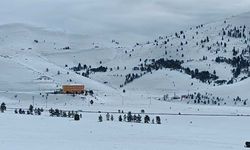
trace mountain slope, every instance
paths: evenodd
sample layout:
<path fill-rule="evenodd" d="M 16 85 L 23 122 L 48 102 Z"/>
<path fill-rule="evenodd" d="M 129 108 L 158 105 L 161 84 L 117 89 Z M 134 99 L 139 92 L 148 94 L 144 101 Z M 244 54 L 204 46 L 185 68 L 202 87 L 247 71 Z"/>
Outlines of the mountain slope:
<path fill-rule="evenodd" d="M 101 94 L 102 99 L 107 99 L 107 95 L 115 95 L 120 98 L 123 90 L 136 93 L 137 92 L 144 94 L 148 93 L 160 99 L 166 94 L 171 95 L 187 95 L 191 93 L 204 92 L 202 93 L 211 92 L 213 96 L 224 97 L 228 97 L 226 92 L 229 87 L 241 91 L 241 88 L 247 88 L 249 68 L 249 57 L 250 45 L 249 47 L 250 36 L 248 24 L 250 13 L 247 13 L 209 24 L 201 24 L 191 28 L 173 33 L 172 35 L 161 35 L 156 39 L 142 43 L 135 42 L 134 46 L 122 45 L 114 39 L 108 43 L 87 38 L 80 35 L 75 35 L 52 31 L 36 27 L 20 24 L 5 25 L 0 27 L 0 58 L 1 64 L 0 68 L 3 72 L 0 79 L 1 84 L 0 89 L 3 91 L 53 91 L 59 89 L 62 84 L 77 84 L 82 83 L 86 85 L 87 89 L 96 91 L 96 95 Z M 241 95 L 245 99 L 250 97 L 248 94 L 241 94 L 240 92 L 231 94 L 230 102 L 237 96 Z M 100 72 L 100 68 L 105 69 Z M 131 97 L 125 93 L 126 97 Z"/>

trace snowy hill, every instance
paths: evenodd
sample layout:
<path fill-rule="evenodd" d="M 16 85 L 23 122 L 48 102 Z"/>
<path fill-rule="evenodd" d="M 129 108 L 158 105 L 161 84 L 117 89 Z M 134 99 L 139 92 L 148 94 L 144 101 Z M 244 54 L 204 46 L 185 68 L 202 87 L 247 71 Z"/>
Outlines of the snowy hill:
<path fill-rule="evenodd" d="M 92 90 L 96 92 L 96 96 L 112 93 L 117 93 L 115 90 L 96 81 L 80 76 L 76 74 L 67 68 L 61 66 L 51 61 L 45 56 L 59 54 L 52 60 L 59 58 L 61 53 L 66 55 L 69 51 L 72 53 L 83 50 L 87 48 L 91 49 L 95 46 L 91 42 L 87 42 L 84 36 L 76 35 L 71 35 L 60 32 L 49 31 L 41 28 L 20 24 L 12 24 L 8 25 L 0 26 L 0 60 L 1 64 L 0 69 L 3 71 L 0 75 L 0 87 L 1 95 L 9 98 L 13 100 L 14 95 L 18 95 L 22 99 L 26 100 L 40 93 L 52 92 L 61 88 L 62 84 L 84 84 L 87 88 L 87 90 Z M 62 56 L 61 61 L 68 62 Z M 24 105 L 26 104 L 24 100 Z"/>
<path fill-rule="evenodd" d="M 248 23 L 249 17 L 249 13 L 240 15 L 216 22 L 208 24 L 201 24 L 186 30 L 178 31 L 170 35 L 161 35 L 156 39 L 142 43 L 135 42 L 134 46 L 122 45 L 114 39 L 108 43 L 88 38 L 84 36 L 69 34 L 58 31 L 50 31 L 42 28 L 19 24 L 4 25 L 0 27 L 0 47 L 1 53 L 0 57 L 2 74 L 0 79 L 1 84 L 0 89 L 3 91 L 17 91 L 21 92 L 34 91 L 53 91 L 60 88 L 62 84 L 69 83 L 85 83 L 87 88 L 98 92 L 99 90 L 103 95 L 109 95 L 110 91 L 115 92 L 119 98 L 123 90 L 138 92 L 143 94 L 150 93 L 158 99 L 160 99 L 167 94 L 172 96 L 176 94 L 180 96 L 198 92 L 209 92 L 215 96 L 225 98 L 228 96 L 226 90 L 230 87 L 237 87 L 241 91 L 246 88 L 248 80 L 249 59 L 249 42 L 250 38 Z M 243 99 L 248 99 L 250 95 L 238 93 L 234 93 L 228 102 L 239 96 Z M 181 65 L 173 66 L 169 66 L 167 62 L 171 60 L 174 60 Z M 47 77 L 49 80 L 41 80 L 41 77 Z M 104 71 L 98 71 L 99 67 L 103 67 Z M 218 90 L 226 92 L 213 92 Z M 247 63 L 242 66 L 242 62 Z M 245 86 L 236 86 L 240 84 Z"/>
<path fill-rule="evenodd" d="M 176 94 L 180 95 L 201 91 L 211 93 L 214 97 L 218 96 L 228 100 L 224 104 L 228 103 L 233 104 L 234 99 L 238 96 L 244 100 L 241 100 L 242 104 L 250 96 L 246 90 L 249 84 L 243 84 L 248 82 L 249 70 L 249 54 L 250 28 L 248 27 L 249 13 L 240 15 L 216 22 L 208 24 L 202 24 L 189 29 L 176 32 L 172 35 L 160 35 L 157 39 L 143 43 L 137 43 L 132 47 L 123 49 L 123 53 L 118 54 L 116 59 L 100 64 L 109 68 L 107 72 L 90 74 L 91 78 L 101 81 L 107 81 L 109 85 L 117 88 L 122 87 L 127 90 L 135 91 L 143 93 L 153 93 L 160 98 L 165 94 L 173 95 Z M 181 63 L 181 67 L 174 68 L 168 65 L 161 64 L 167 62 L 167 60 L 177 60 Z M 229 87 L 237 92 L 228 92 Z M 86 62 L 79 60 L 79 63 L 85 64 Z M 164 58 L 165 62 L 159 61 Z M 234 86 L 240 84 L 245 86 L 238 86 Z M 155 71 L 159 69 L 161 71 Z M 170 71 L 174 69 L 176 71 Z"/>
<path fill-rule="evenodd" d="M 130 39 L 135 44 L 131 45 L 120 43 L 118 39 L 104 39 L 93 36 L 80 35 L 38 27 L 26 24 L 8 24 L 0 26 L 0 103 L 5 102 L 7 106 L 6 111 L 0 112 L 0 145 L 5 149 L 29 149 L 34 146 L 38 149 L 115 149 L 157 149 L 162 150 L 167 148 L 175 150 L 187 149 L 198 150 L 203 149 L 234 150 L 243 149 L 244 142 L 248 139 L 247 133 L 250 113 L 249 106 L 250 95 L 248 91 L 250 84 L 249 71 L 250 61 L 250 12 L 207 24 L 202 24 L 167 35 L 163 33 L 154 39 L 142 42 L 136 36 Z M 63 84 L 84 84 L 87 91 L 83 94 L 64 94 L 60 93 Z M 83 117 L 78 121 L 73 121 L 77 113 Z M 128 119 L 129 114 L 132 115 L 132 121 Z M 161 118 L 161 123 L 157 122 L 157 117 Z M 145 118 L 151 116 L 147 123 Z M 124 40 L 131 36 L 124 36 Z M 113 119 L 109 118 L 111 114 Z"/>

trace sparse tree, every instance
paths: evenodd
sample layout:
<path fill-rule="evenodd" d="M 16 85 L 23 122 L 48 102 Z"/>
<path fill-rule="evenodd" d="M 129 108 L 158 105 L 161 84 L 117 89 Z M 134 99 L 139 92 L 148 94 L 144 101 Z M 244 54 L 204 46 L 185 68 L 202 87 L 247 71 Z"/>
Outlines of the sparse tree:
<path fill-rule="evenodd" d="M 157 124 L 161 124 L 161 121 L 160 116 L 156 116 L 156 122 Z"/>
<path fill-rule="evenodd" d="M 119 121 L 122 122 L 122 116 L 120 114 L 119 119 Z"/>
<path fill-rule="evenodd" d="M 110 119 L 110 114 L 108 112 L 106 115 L 106 120 L 109 121 Z"/>
<path fill-rule="evenodd" d="M 99 122 L 102 122 L 103 120 L 101 114 L 98 118 Z"/>
<path fill-rule="evenodd" d="M 32 112 L 33 112 L 34 107 L 32 106 L 34 105 L 30 105 L 29 107 L 29 111 Z"/>
<path fill-rule="evenodd" d="M 150 122 L 150 118 L 147 114 L 144 118 L 144 123 L 149 123 Z"/>
<path fill-rule="evenodd" d="M 3 102 L 1 105 L 0 109 L 2 113 L 5 111 L 6 111 L 6 104 Z"/>

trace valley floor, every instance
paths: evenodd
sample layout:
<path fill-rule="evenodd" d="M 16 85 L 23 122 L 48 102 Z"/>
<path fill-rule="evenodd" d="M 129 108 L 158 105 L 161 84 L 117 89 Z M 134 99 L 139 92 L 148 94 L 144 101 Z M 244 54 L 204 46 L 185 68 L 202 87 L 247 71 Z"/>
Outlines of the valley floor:
<path fill-rule="evenodd" d="M 142 124 L 136 123 L 118 122 L 118 116 L 115 114 L 115 121 L 111 122 L 111 121 L 98 122 L 98 118 L 99 114 L 83 114 L 83 118 L 79 121 L 73 121 L 73 119 L 65 118 L 60 118 L 50 117 L 45 115 L 39 116 L 17 115 L 12 112 L 8 111 L 6 113 L 0 114 L 0 132 L 1 130 L 0 141 L 1 149 L 8 150 L 18 149 L 19 150 L 31 149 L 42 150 L 46 149 L 75 150 L 83 149 L 88 150 L 98 150 L 102 149 L 115 150 L 115 149 L 122 150 L 142 150 L 140 149 L 149 150 L 163 150 L 167 149 L 176 150 L 212 150 L 237 150 L 244 149 L 244 145 L 245 141 L 250 139 L 249 134 L 249 117 L 209 117 L 187 116 L 162 116 L 162 125 L 150 124 Z"/>
<path fill-rule="evenodd" d="M 98 122 L 99 113 L 82 113 L 82 117 L 80 121 L 75 121 L 71 118 L 64 118 L 50 117 L 47 111 L 40 116 L 14 114 L 14 110 L 9 108 L 5 113 L 0 113 L 0 148 L 6 150 L 12 150 L 16 149 L 20 150 L 31 149 L 42 150 L 46 149 L 71 150 L 78 150 L 82 149 L 89 150 L 98 150 L 102 149 L 107 150 L 153 150 L 163 150 L 167 149 L 176 150 L 239 150 L 244 149 L 244 143 L 250 139 L 249 132 L 250 117 L 240 115 L 250 115 L 249 107 L 212 106 L 194 105 L 189 105 L 181 103 L 172 103 L 153 100 L 150 105 L 148 99 L 147 101 L 137 98 L 137 103 L 131 104 L 133 100 L 125 99 L 123 106 L 120 100 L 113 99 L 105 104 L 96 103 L 92 106 L 82 104 L 78 106 L 75 106 L 83 100 L 77 101 L 77 98 L 72 100 L 72 104 L 68 103 L 63 107 L 64 101 L 67 101 L 67 97 L 60 102 L 54 97 L 50 95 L 49 107 L 60 107 L 60 109 L 76 109 L 96 111 L 117 111 L 117 109 L 124 109 L 125 112 L 130 111 L 136 113 L 140 113 L 140 106 L 145 109 L 146 113 L 176 113 L 211 114 L 235 115 L 233 116 L 196 116 L 174 115 L 161 115 L 161 125 L 153 124 L 119 122 L 117 117 L 121 114 L 113 113 L 115 121 L 106 121 L 105 113 L 102 114 L 103 118 L 103 122 Z M 7 106 L 19 108 L 28 108 L 32 101 L 21 102 L 21 104 L 10 100 Z M 35 101 L 35 107 L 43 107 L 43 100 Z M 157 115 L 150 115 L 151 119 Z"/>

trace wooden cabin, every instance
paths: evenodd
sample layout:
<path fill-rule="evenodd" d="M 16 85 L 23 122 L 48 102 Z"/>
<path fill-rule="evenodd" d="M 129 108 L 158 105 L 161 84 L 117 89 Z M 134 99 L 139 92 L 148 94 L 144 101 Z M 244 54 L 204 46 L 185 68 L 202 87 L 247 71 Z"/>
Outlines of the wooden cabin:
<path fill-rule="evenodd" d="M 63 85 L 63 93 L 66 94 L 80 94 L 84 93 L 85 89 L 84 85 Z"/>

